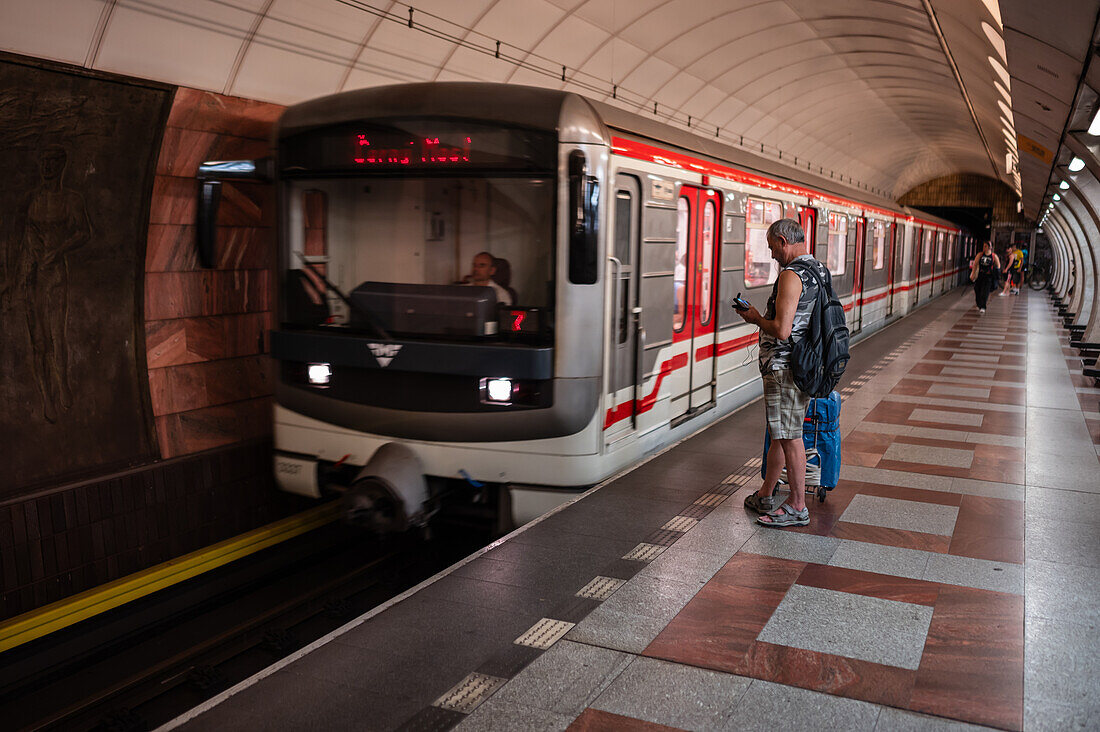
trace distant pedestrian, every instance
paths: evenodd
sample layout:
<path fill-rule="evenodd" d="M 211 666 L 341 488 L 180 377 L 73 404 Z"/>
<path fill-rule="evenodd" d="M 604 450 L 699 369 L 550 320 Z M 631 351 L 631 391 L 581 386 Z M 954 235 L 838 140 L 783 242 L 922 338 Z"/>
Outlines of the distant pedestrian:
<path fill-rule="evenodd" d="M 1022 280 L 1022 270 L 1024 259 L 1023 252 L 1013 244 L 1007 253 L 1004 269 L 1005 280 L 1003 289 L 998 296 L 1007 296 L 1010 292 L 1015 295 L 1019 293 L 1019 286 Z"/>
<path fill-rule="evenodd" d="M 982 251 L 976 255 L 971 263 L 971 273 L 970 278 L 974 284 L 976 306 L 981 314 L 985 312 L 988 298 L 990 293 L 996 286 L 996 276 L 1000 268 L 1000 262 L 992 247 L 988 241 L 984 243 Z"/>

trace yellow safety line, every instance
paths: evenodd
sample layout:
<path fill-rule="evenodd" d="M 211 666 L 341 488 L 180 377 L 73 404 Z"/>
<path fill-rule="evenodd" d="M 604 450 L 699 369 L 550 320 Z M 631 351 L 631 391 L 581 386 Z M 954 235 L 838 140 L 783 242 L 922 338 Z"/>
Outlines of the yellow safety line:
<path fill-rule="evenodd" d="M 263 527 L 105 584 L 0 623 L 0 653 L 188 579 L 333 521 L 337 516 L 337 502 L 330 502 Z"/>

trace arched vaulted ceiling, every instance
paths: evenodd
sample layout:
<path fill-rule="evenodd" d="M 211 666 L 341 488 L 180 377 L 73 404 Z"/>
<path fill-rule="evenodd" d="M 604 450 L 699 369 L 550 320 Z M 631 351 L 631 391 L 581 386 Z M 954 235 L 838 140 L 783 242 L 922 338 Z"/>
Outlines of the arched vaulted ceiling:
<path fill-rule="evenodd" d="M 955 173 L 974 173 L 998 178 L 1019 192 L 1021 183 L 1011 165 L 1017 156 L 1010 77 L 994 67 L 1007 65 L 997 0 L 419 0 L 413 4 L 380 0 L 4 0 L 0 5 L 0 49 L 281 104 L 360 87 L 421 80 L 488 80 L 563 88 L 661 118 L 731 142 L 844 177 L 895 199 L 923 181 Z"/>

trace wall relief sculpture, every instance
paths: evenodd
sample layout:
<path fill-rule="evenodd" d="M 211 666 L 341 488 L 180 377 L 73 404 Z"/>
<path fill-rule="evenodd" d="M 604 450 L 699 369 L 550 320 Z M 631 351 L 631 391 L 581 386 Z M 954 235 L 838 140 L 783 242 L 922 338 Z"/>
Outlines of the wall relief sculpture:
<path fill-rule="evenodd" d="M 172 96 L 169 87 L 137 84 L 3 55 L 0 59 L 0 190 L 0 477 L 0 500 L 25 492 L 27 488 L 143 463 L 156 457 L 148 398 L 142 319 L 142 278 L 149 203 L 159 141 Z"/>

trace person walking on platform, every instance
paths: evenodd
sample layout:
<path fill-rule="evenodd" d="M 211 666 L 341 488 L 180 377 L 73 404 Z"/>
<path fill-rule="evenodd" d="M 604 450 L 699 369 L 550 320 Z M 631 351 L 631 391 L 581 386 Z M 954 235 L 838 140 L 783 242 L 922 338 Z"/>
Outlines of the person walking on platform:
<path fill-rule="evenodd" d="M 976 305 L 980 313 L 985 313 L 989 294 L 996 286 L 996 274 L 1000 269 L 999 259 L 993 251 L 992 244 L 988 241 L 984 243 L 982 251 L 975 256 L 971 263 L 971 271 L 970 278 L 974 285 Z"/>
<path fill-rule="evenodd" d="M 1023 254 L 1017 246 L 1012 245 L 1007 253 L 1004 271 L 1005 278 L 1004 287 L 998 296 L 1006 296 L 1011 293 L 1015 295 L 1019 293 L 1019 285 L 1022 279 Z"/>
<path fill-rule="evenodd" d="M 791 219 L 781 219 L 774 222 L 767 231 L 767 240 L 772 256 L 782 267 L 763 316 L 755 307 L 737 311 L 745 321 L 759 327 L 760 359 L 759 365 L 763 382 L 767 426 L 772 440 L 768 451 L 765 479 L 760 489 L 746 498 L 745 506 L 762 514 L 757 520 L 763 525 L 779 527 L 805 525 L 809 523 L 809 514 L 805 499 L 806 454 L 803 439 L 803 421 L 811 397 L 795 385 L 790 364 L 793 343 L 805 335 L 809 325 L 819 286 L 815 277 L 805 270 L 806 266 L 815 268 L 822 282 L 827 282 L 828 274 L 823 265 L 809 254 L 802 225 Z M 785 466 L 790 492 L 788 500 L 776 507 L 775 488 Z M 798 259 L 806 264 L 796 267 L 791 266 Z"/>

